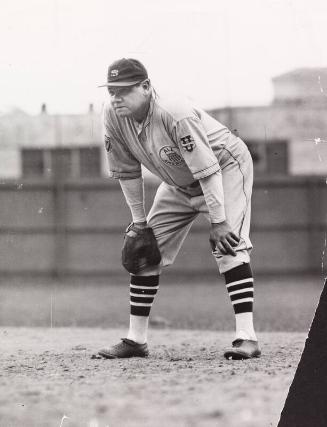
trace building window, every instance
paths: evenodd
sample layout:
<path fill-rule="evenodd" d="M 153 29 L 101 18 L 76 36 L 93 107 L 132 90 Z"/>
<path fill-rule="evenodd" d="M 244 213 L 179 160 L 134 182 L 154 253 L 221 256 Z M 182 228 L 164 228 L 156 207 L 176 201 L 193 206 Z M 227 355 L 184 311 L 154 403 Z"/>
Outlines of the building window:
<path fill-rule="evenodd" d="M 253 160 L 254 170 L 255 173 L 265 173 L 267 169 L 267 161 L 265 145 L 263 143 L 259 143 L 251 142 L 252 143 L 247 143 L 247 145 L 251 154 Z"/>
<path fill-rule="evenodd" d="M 288 174 L 288 148 L 287 141 L 279 141 L 273 140 L 271 141 L 247 141 L 247 145 L 251 154 L 253 159 L 254 169 L 255 174 L 260 175 L 265 175 Z"/>
<path fill-rule="evenodd" d="M 270 174 L 284 174 L 288 173 L 288 153 L 287 149 L 288 147 L 286 142 L 275 142 L 267 145 L 266 149 L 267 153 L 267 172 Z"/>
<path fill-rule="evenodd" d="M 88 177 L 97 177 L 101 176 L 101 152 L 100 147 L 88 147 L 32 149 L 27 148 L 22 150 L 22 171 L 23 177 L 38 177 L 67 179 L 71 178 Z"/>
<path fill-rule="evenodd" d="M 79 171 L 80 177 L 99 177 L 101 172 L 101 162 L 100 151 L 99 147 L 91 147 L 87 148 L 79 148 Z"/>
<path fill-rule="evenodd" d="M 22 149 L 22 173 L 24 177 L 34 177 L 43 176 L 45 167 L 44 162 L 43 150 L 35 149 Z"/>
<path fill-rule="evenodd" d="M 72 153 L 72 149 L 60 148 L 60 149 L 56 148 L 51 150 L 51 172 L 53 177 L 59 177 L 62 179 L 69 178 L 73 176 Z"/>

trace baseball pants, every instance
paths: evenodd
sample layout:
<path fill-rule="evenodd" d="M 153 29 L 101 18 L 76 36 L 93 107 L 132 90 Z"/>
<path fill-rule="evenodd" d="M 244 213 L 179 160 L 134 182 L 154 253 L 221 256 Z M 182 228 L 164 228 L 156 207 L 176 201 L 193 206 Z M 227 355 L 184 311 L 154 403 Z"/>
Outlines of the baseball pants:
<path fill-rule="evenodd" d="M 253 180 L 253 165 L 251 156 L 244 143 L 240 140 L 242 149 L 234 151 L 223 147 L 220 158 L 220 163 L 222 171 L 226 220 L 240 240 L 239 245 L 235 248 L 236 256 L 222 254 L 217 250 L 212 252 L 217 262 L 220 273 L 223 273 L 244 263 L 249 263 L 252 244 L 249 237 L 251 210 L 251 200 Z M 153 228 L 162 256 L 162 265 L 167 266 L 173 263 L 197 215 L 204 214 L 210 222 L 207 206 L 203 195 L 193 196 L 183 189 L 162 183 L 158 189 L 151 209 L 148 216 L 148 224 Z"/>

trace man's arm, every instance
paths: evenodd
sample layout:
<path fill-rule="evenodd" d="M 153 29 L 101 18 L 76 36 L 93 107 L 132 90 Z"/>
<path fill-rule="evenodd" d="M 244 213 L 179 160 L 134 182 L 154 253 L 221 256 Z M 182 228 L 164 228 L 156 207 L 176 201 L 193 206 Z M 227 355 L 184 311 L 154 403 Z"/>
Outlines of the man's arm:
<path fill-rule="evenodd" d="M 123 194 L 130 209 L 132 215 L 133 223 L 138 226 L 146 226 L 146 217 L 144 205 L 144 188 L 143 177 L 132 179 L 121 179 L 119 180 Z"/>
<path fill-rule="evenodd" d="M 223 254 L 229 254 L 235 256 L 236 254 L 233 247 L 237 246 L 240 239 L 233 231 L 226 220 L 224 204 L 224 196 L 221 172 L 217 172 L 209 176 L 199 180 L 204 196 L 208 208 L 211 225 L 210 238 L 209 238 L 211 245 L 213 251 L 217 249 Z"/>

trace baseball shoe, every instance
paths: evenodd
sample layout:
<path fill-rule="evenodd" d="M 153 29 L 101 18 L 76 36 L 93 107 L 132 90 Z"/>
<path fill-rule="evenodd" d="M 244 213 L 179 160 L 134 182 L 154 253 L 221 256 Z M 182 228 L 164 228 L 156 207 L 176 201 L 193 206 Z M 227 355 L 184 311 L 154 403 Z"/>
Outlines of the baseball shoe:
<path fill-rule="evenodd" d="M 111 359 L 119 358 L 142 357 L 147 357 L 149 354 L 148 348 L 146 343 L 144 344 L 139 344 L 134 341 L 130 340 L 126 338 L 122 338 L 120 343 L 111 347 L 107 349 L 102 349 L 97 353 L 104 358 Z"/>
<path fill-rule="evenodd" d="M 227 359 L 239 360 L 260 357 L 261 353 L 258 342 L 254 340 L 249 340 L 237 339 L 232 342 L 232 347 L 228 348 L 224 353 L 224 357 Z"/>

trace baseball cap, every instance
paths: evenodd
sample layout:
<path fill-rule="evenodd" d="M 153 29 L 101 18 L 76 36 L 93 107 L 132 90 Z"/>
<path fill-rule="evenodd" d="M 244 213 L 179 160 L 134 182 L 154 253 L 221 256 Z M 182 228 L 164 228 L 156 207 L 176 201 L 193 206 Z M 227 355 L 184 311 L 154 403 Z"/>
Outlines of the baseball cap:
<path fill-rule="evenodd" d="M 147 71 L 141 62 L 135 59 L 129 58 L 123 58 L 114 62 L 109 66 L 108 70 L 107 83 L 98 87 L 118 87 L 131 86 L 136 84 L 148 78 L 148 74 Z"/>

